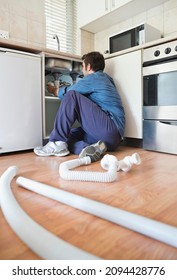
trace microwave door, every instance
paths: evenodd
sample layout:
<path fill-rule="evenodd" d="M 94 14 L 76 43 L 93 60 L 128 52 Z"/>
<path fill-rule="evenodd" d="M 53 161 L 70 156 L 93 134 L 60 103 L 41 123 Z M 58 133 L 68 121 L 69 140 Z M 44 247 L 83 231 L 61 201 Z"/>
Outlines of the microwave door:
<path fill-rule="evenodd" d="M 135 46 L 139 45 L 140 44 L 139 41 L 139 32 L 138 28 L 135 28 L 131 30 L 132 32 L 131 36 L 132 40 L 132 47 Z"/>
<path fill-rule="evenodd" d="M 132 29 L 127 31 L 122 34 L 122 44 L 121 49 L 124 50 L 122 49 L 127 49 L 131 47 L 133 47 L 137 45 L 138 45 L 138 38 L 137 29 L 133 29 L 135 28 Z"/>
<path fill-rule="evenodd" d="M 117 52 L 122 50 L 127 49 L 134 46 L 138 44 L 137 40 L 137 36 L 135 28 L 130 30 L 126 31 L 120 34 L 118 34 L 114 36 L 110 37 L 109 41 L 110 49 L 110 53 L 112 53 Z"/>

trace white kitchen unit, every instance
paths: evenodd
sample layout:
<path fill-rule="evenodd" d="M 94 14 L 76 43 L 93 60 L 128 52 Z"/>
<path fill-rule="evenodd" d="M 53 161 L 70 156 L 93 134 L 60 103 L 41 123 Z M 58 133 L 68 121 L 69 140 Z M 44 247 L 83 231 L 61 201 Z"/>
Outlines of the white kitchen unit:
<path fill-rule="evenodd" d="M 78 12 L 79 16 L 78 19 L 78 23 L 79 27 L 81 27 L 91 22 L 104 15 L 108 12 L 108 5 L 105 4 L 109 1 L 107 0 L 86 0 L 78 0 Z"/>
<path fill-rule="evenodd" d="M 142 124 L 143 120 L 142 113 L 143 104 L 142 89 L 142 58 L 141 49 L 133 52 L 128 53 L 108 59 L 106 59 L 106 64 L 105 71 L 113 78 L 117 88 L 120 94 L 125 111 L 126 118 L 125 137 L 132 138 L 142 139 Z"/>
<path fill-rule="evenodd" d="M 78 0 L 78 26 L 83 29 L 90 32 L 95 33 L 99 32 L 103 30 L 128 19 L 135 16 L 164 3 L 169 0 L 156 0 L 152 1 L 142 0 L 91 0 L 89 1 L 85 0 Z"/>
<path fill-rule="evenodd" d="M 42 144 L 42 109 L 41 86 L 41 57 L 38 55 L 18 51 L 9 49 L 0 48 L 0 84 L 1 88 L 0 93 L 0 153 L 1 153 L 31 149 Z"/>
<path fill-rule="evenodd" d="M 78 0 L 78 4 L 79 18 L 78 16 L 79 27 L 81 27 L 105 15 L 113 10 L 122 6 L 133 0 L 95 0 Z M 82 11 L 87 11 L 86 13 Z"/>

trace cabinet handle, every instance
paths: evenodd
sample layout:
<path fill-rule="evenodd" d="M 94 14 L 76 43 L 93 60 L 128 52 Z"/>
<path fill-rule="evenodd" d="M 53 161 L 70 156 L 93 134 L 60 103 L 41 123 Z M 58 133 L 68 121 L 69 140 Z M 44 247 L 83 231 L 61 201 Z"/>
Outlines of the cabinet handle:
<path fill-rule="evenodd" d="M 177 126 L 177 121 L 160 121 L 160 123 L 167 125 L 172 125 Z"/>
<path fill-rule="evenodd" d="M 108 11 L 108 0 L 105 0 L 105 11 Z"/>
<path fill-rule="evenodd" d="M 112 0 L 112 8 L 115 8 L 115 0 Z"/>

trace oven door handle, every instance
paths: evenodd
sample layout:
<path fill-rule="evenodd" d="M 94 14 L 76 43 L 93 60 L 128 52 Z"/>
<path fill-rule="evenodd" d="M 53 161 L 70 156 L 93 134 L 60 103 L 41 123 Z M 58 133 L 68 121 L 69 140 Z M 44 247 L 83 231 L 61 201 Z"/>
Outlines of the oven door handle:
<path fill-rule="evenodd" d="M 177 126 L 177 121 L 158 121 L 161 123 L 167 125 L 172 125 Z"/>
<path fill-rule="evenodd" d="M 143 67 L 143 76 L 156 75 L 161 73 L 165 73 L 170 72 L 177 71 L 177 61 L 171 61 L 171 62 L 159 64 L 151 65 L 152 66 Z"/>

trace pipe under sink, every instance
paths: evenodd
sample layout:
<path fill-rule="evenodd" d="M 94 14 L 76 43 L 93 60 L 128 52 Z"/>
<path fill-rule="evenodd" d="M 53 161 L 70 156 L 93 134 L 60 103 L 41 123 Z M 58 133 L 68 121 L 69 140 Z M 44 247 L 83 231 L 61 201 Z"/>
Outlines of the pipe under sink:
<path fill-rule="evenodd" d="M 58 72 L 62 73 L 63 74 L 69 74 L 72 70 L 72 61 L 68 60 L 61 59 L 57 58 L 46 58 L 45 61 L 45 69 L 50 71 L 51 73 Z"/>
<path fill-rule="evenodd" d="M 63 73 L 67 72 L 67 73 L 71 72 L 75 72 L 79 74 L 83 73 L 82 72 L 82 63 L 78 61 L 75 61 L 63 59 L 59 58 L 51 57 L 45 59 L 45 69 L 50 71 L 53 72 L 59 72 Z"/>
<path fill-rule="evenodd" d="M 59 80 L 62 75 L 67 75 L 71 76 L 73 83 L 75 83 L 77 79 L 78 76 L 82 77 L 82 63 L 79 61 L 75 61 L 58 58 L 52 57 L 48 57 L 50 58 L 45 58 L 45 69 L 46 75 L 51 74 L 54 78 L 57 87 L 59 87 Z"/>

